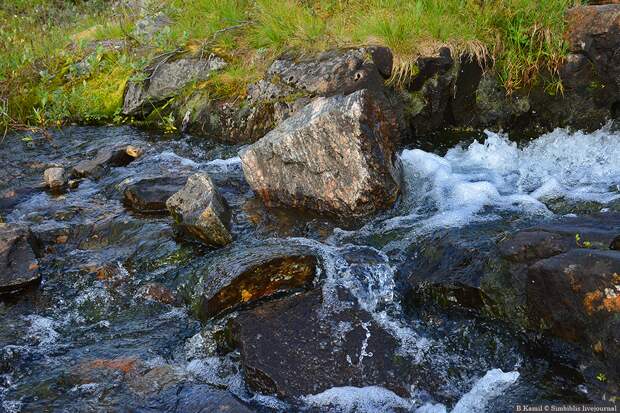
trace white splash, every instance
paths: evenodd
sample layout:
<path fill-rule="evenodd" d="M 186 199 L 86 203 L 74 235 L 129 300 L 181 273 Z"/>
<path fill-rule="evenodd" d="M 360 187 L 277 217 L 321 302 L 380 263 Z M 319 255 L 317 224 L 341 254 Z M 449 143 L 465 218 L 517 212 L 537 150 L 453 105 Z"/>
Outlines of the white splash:
<path fill-rule="evenodd" d="M 312 407 L 325 408 L 329 411 L 367 413 L 375 412 L 379 411 L 384 412 L 393 412 L 399 410 L 409 410 L 413 408 L 413 403 L 411 400 L 402 398 L 391 391 L 381 387 L 374 386 L 362 387 L 363 388 L 346 386 L 347 387 L 335 387 L 318 394 L 305 396 L 301 399 L 304 403 Z"/>
<path fill-rule="evenodd" d="M 520 149 L 515 142 L 511 142 L 506 135 L 486 131 L 486 140 L 482 143 L 475 141 L 467 147 L 455 146 L 443 157 L 417 149 L 403 151 L 401 155 L 405 185 L 402 203 L 406 210 L 415 216 L 424 208 L 434 210 L 434 220 L 445 226 L 460 225 L 474 219 L 485 207 L 534 213 L 546 212 L 546 206 L 541 202 L 550 197 L 565 197 L 576 201 L 587 200 L 607 202 L 620 197 L 618 185 L 620 179 L 620 135 L 605 128 L 590 134 L 579 132 L 570 133 L 561 128 L 544 135 Z M 398 217 L 396 222 L 402 222 L 404 217 Z"/>
<path fill-rule="evenodd" d="M 48 318 L 37 315 L 31 315 L 26 318 L 31 324 L 28 330 L 28 338 L 36 342 L 39 347 L 47 347 L 56 343 L 59 337 L 59 333 L 55 329 L 57 323 L 53 320 Z"/>
<path fill-rule="evenodd" d="M 497 397 L 503 394 L 506 389 L 516 382 L 519 377 L 519 373 L 515 371 L 505 373 L 499 369 L 494 369 L 488 371 L 473 387 L 470 391 L 463 396 L 453 408 L 452 413 L 485 413 L 488 403 Z"/>

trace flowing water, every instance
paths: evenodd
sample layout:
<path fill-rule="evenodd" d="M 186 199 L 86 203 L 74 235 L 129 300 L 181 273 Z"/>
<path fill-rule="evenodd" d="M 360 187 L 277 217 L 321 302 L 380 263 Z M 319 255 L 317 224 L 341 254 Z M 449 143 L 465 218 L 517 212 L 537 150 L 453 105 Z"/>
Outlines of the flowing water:
<path fill-rule="evenodd" d="M 595 384 L 585 381 L 573 359 L 562 352 L 547 351 L 505 325 L 467 312 L 411 305 L 407 299 L 406 274 L 416 269 L 415 249 L 439 231 L 459 231 L 461 243 L 483 250 L 501 233 L 589 208 L 597 211 L 615 205 L 620 197 L 620 136 L 606 128 L 590 134 L 557 130 L 520 147 L 503 135 L 488 132 L 439 154 L 406 148 L 400 155 L 404 185 L 402 197 L 394 207 L 357 229 L 345 229 L 325 218 L 263 208 L 244 181 L 237 153 L 239 147 L 220 145 L 196 138 L 160 136 L 129 128 L 74 128 L 57 131 L 50 140 L 34 135 L 16 134 L 7 136 L 0 149 L 0 215 L 7 222 L 24 222 L 50 246 L 40 262 L 42 285 L 19 296 L 6 298 L 0 303 L 0 411 L 197 411 L 222 395 L 231 394 L 255 411 L 394 411 L 439 412 L 505 411 L 516 401 L 584 402 L 601 399 Z M 344 287 L 377 322 L 398 339 L 399 351 L 428 384 L 412 389 L 412 397 L 405 399 L 382 387 L 334 388 L 289 402 L 250 392 L 245 385 L 238 352 L 214 352 L 213 332 L 221 327 L 218 323 L 200 324 L 183 304 L 149 301 L 143 286 L 157 281 L 182 296 L 191 284 L 195 269 L 230 250 L 211 250 L 177 239 L 169 218 L 129 212 L 122 202 L 122 188 L 137 178 L 166 174 L 185 175 L 201 170 L 209 172 L 234 211 L 232 231 L 237 245 L 296 243 L 316 251 L 322 262 L 320 281 L 327 307 L 347 306 L 336 292 Z M 100 181 L 84 180 L 78 188 L 57 196 L 41 189 L 42 171 L 52 163 L 68 167 L 95 154 L 97 149 L 120 143 L 138 144 L 147 148 L 143 156 L 125 167 L 112 168 Z M 145 374 L 123 375 L 130 368 Z M 104 266 L 108 269 L 105 275 L 92 270 Z M 362 348 L 359 357 L 373 357 Z"/>

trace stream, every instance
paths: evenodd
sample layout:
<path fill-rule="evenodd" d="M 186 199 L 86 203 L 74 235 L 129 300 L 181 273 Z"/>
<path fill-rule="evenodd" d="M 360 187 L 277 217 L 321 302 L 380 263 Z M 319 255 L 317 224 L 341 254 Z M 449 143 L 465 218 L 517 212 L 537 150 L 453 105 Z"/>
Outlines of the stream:
<path fill-rule="evenodd" d="M 620 197 L 620 136 L 607 127 L 589 134 L 559 129 L 519 146 L 503 134 L 483 131 L 445 150 L 402 149 L 400 156 L 404 184 L 398 204 L 356 228 L 323 217 L 281 209 L 266 209 L 245 182 L 237 153 L 240 147 L 224 145 L 189 136 L 161 135 L 128 127 L 71 127 L 53 131 L 51 140 L 35 134 L 8 134 L 0 150 L 0 216 L 6 223 L 25 222 L 47 248 L 39 262 L 42 284 L 25 292 L 0 299 L 0 412 L 85 411 L 186 412 L 229 411 L 286 412 L 505 412 L 518 402 L 584 403 L 601 400 L 605 393 L 583 375 L 572 349 L 550 349 L 504 323 L 466 310 L 448 309 L 412 298 L 405 279 L 417 266 L 417 252 L 439 233 L 457 234 L 460 244 L 484 252 L 503 234 L 585 210 L 612 208 Z M 321 270 L 314 287 L 322 290 L 326 315 L 353 302 L 371 315 L 371 321 L 396 338 L 396 352 L 416 378 L 408 397 L 379 386 L 334 388 L 288 400 L 249 391 L 237 349 L 218 350 L 214 337 L 236 313 L 201 324 L 188 306 L 198 270 L 213 260 L 261 245 L 267 248 L 282 244 L 298 244 L 320 256 Z M 208 171 L 232 209 L 234 248 L 211 249 L 178 238 L 169 216 L 134 213 L 123 204 L 123 189 L 137 178 L 188 174 Z M 143 146 L 145 153 L 127 166 L 111 168 L 100 180 L 83 180 L 77 188 L 53 195 L 42 186 L 43 170 L 53 164 L 68 168 L 102 148 L 122 143 Z M 156 283 L 174 294 L 174 300 L 150 300 L 146 287 Z M 363 347 L 357 362 L 377 356 Z M 211 410 L 222 405 L 234 406 L 232 410 Z"/>

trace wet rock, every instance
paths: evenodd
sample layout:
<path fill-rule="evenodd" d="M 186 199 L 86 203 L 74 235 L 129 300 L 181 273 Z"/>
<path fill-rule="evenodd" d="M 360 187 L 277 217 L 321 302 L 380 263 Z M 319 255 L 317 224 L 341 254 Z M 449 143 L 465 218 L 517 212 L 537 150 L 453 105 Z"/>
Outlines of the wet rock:
<path fill-rule="evenodd" d="M 396 119 L 368 90 L 361 90 L 346 96 L 335 96 L 328 98 L 318 98 L 281 124 L 263 138 L 240 152 L 244 174 L 252 189 L 259 194 L 268 206 L 280 204 L 326 212 L 343 217 L 357 217 L 367 215 L 391 205 L 399 194 L 399 174 L 394 149 L 398 141 Z"/>
<path fill-rule="evenodd" d="M 183 189 L 169 198 L 166 203 L 167 209 L 180 227 L 188 234 L 211 246 L 222 246 L 232 242 L 232 237 L 229 231 L 231 215 L 227 202 L 220 194 L 208 174 L 204 173 L 198 173 L 189 177 Z"/>
<path fill-rule="evenodd" d="M 374 385 L 384 387 L 402 396 L 409 396 L 410 370 L 397 354 L 398 343 L 395 338 L 380 327 L 369 314 L 353 305 L 338 312 L 325 312 L 321 289 L 265 304 L 239 315 L 232 323 L 232 335 L 240 350 L 246 382 L 251 390 L 267 394 L 274 394 L 287 400 L 304 395 L 320 393 L 332 387 L 351 386 L 361 387 Z"/>
<path fill-rule="evenodd" d="M 83 160 L 74 166 L 71 174 L 73 178 L 91 177 L 96 179 L 101 177 L 109 167 L 125 166 L 142 155 L 143 151 L 141 148 L 130 145 L 127 145 L 114 148 L 105 148 L 98 151 L 94 159 L 87 160 Z"/>
<path fill-rule="evenodd" d="M 164 389 L 158 395 L 140 403 L 140 407 L 135 410 L 138 412 L 145 413 L 154 412 L 173 412 L 196 413 L 250 413 L 254 411 L 236 398 L 229 392 L 216 389 L 211 386 L 203 384 L 195 384 L 191 383 L 181 384 Z"/>
<path fill-rule="evenodd" d="M 28 286 L 39 280 L 38 267 L 38 263 L 30 243 L 30 233 L 28 229 L 20 225 L 12 224 L 0 223 L 0 292 L 10 292 L 19 290 Z"/>
<path fill-rule="evenodd" d="M 151 178 L 143 178 L 129 184 L 123 193 L 125 203 L 131 208 L 137 211 L 146 213 L 151 212 L 167 212 L 166 206 L 166 202 L 170 197 L 183 188 L 187 181 L 187 177 L 179 176 L 162 176 Z"/>
<path fill-rule="evenodd" d="M 211 56 L 207 59 L 183 58 L 175 60 L 153 62 L 146 72 L 148 79 L 141 81 L 129 81 L 125 91 L 123 107 L 122 111 L 124 115 L 135 116 L 146 116 L 163 101 L 178 94 L 182 88 L 194 81 L 207 79 L 213 71 L 221 70 L 226 64 L 222 59 L 216 56 Z"/>
<path fill-rule="evenodd" d="M 54 167 L 44 170 L 44 179 L 45 183 L 50 189 L 54 190 L 58 190 L 64 187 L 66 183 L 65 171 L 64 168 L 58 167 Z"/>
<path fill-rule="evenodd" d="M 300 245 L 287 243 L 272 243 L 268 242 L 262 245 L 253 247 L 240 246 L 227 251 L 223 257 L 215 261 L 204 270 L 199 282 L 198 293 L 194 303 L 195 308 L 201 319 L 205 320 L 221 313 L 264 298 L 285 292 L 292 292 L 309 288 L 314 280 L 318 267 L 318 261 L 312 249 Z"/>
<path fill-rule="evenodd" d="M 163 285 L 159 283 L 150 283 L 141 287 L 137 292 L 137 296 L 164 304 L 174 304 L 177 300 L 172 291 L 167 288 Z"/>
<path fill-rule="evenodd" d="M 620 230 L 620 213 L 601 213 L 588 216 L 570 217 L 524 229 L 505 236 L 491 226 L 488 232 L 474 232 L 475 237 L 456 230 L 422 243 L 428 247 L 414 250 L 415 263 L 406 269 L 412 289 L 410 299 L 414 301 L 427 300 L 446 305 L 458 305 L 506 320 L 518 328 L 547 332 L 554 336 L 577 344 L 595 353 L 616 370 L 618 359 L 600 349 L 618 347 L 617 318 L 613 310 L 617 303 L 614 297 L 620 296 L 619 272 L 620 254 L 609 247 Z"/>
<path fill-rule="evenodd" d="M 574 249 L 569 252 L 541 260 L 528 268 L 527 305 L 530 324 L 566 340 L 581 344 L 604 356 L 615 371 L 620 371 L 620 356 L 617 351 L 620 346 L 620 317 L 620 252 L 611 250 Z"/>

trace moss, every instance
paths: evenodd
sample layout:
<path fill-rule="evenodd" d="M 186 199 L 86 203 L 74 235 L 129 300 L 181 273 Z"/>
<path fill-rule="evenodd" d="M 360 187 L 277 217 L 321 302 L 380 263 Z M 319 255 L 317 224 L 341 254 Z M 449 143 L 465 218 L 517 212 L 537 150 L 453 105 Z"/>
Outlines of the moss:
<path fill-rule="evenodd" d="M 207 81 L 211 99 L 219 100 L 243 99 L 249 84 L 260 78 L 270 60 L 285 50 L 293 50 L 300 56 L 329 48 L 374 44 L 387 45 L 395 55 L 393 81 L 398 85 L 418 75 L 417 57 L 435 52 L 439 46 L 448 45 L 456 55 L 464 51 L 482 61 L 491 57 L 495 60 L 497 73 L 505 89 L 511 91 L 533 84 L 542 72 L 550 73 L 553 78 L 566 50 L 562 35 L 564 28 L 564 13 L 576 0 L 551 0 L 540 3 L 523 0 L 494 0 L 482 2 L 474 0 L 452 0 L 429 2 L 354 0 L 350 2 L 309 2 L 298 0 L 172 0 L 165 2 L 155 10 L 171 17 L 172 23 L 143 48 L 122 50 L 110 67 L 98 68 L 87 76 L 66 79 L 84 53 L 82 48 L 92 41 L 108 39 L 133 40 L 130 34 L 141 12 L 117 6 L 111 7 L 109 1 L 15 0 L 0 9 L 0 96 L 7 97 L 1 122 L 14 121 L 33 123 L 72 121 L 89 123 L 111 121 L 118 111 L 119 84 L 128 77 L 128 72 L 140 73 L 144 61 L 165 52 L 183 50 L 194 53 L 215 53 L 225 56 L 230 66 Z M 419 111 L 420 99 L 413 99 L 412 112 Z M 552 79 L 552 90 L 557 91 L 560 84 Z"/>

